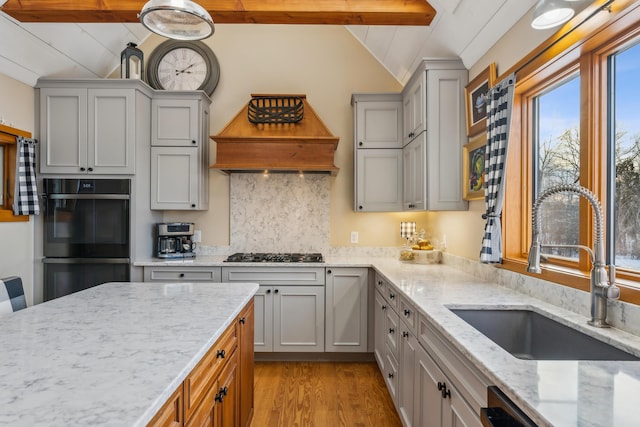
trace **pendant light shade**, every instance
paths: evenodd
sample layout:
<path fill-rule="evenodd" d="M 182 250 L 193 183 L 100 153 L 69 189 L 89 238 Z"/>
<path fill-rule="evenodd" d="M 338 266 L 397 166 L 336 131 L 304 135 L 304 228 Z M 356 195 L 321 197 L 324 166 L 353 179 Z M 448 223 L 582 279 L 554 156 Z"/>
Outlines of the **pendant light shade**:
<path fill-rule="evenodd" d="M 203 7 L 191 0 L 150 0 L 143 7 L 139 15 L 140 22 L 148 29 L 155 33 L 168 38 L 180 40 L 200 40 L 211 36 L 214 32 L 214 23 L 209 13 Z"/>
<path fill-rule="evenodd" d="M 540 0 L 536 6 L 533 15 L 533 19 L 531 25 L 534 29 L 547 29 L 555 27 L 567 21 L 573 17 L 575 11 L 566 1 L 560 0 Z"/>

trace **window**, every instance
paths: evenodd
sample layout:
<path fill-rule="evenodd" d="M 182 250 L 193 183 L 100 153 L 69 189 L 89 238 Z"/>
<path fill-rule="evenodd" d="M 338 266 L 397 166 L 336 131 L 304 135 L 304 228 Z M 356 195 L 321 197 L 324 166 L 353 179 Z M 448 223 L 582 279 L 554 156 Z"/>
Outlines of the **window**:
<path fill-rule="evenodd" d="M 30 217 L 25 215 L 17 216 L 13 215 L 13 196 L 15 184 L 15 172 L 17 148 L 16 140 L 16 136 L 31 137 L 31 134 L 23 131 L 6 126 L 0 124 L 0 184 L 1 188 L 0 193 L 0 222 L 7 222 L 28 221 Z"/>
<path fill-rule="evenodd" d="M 536 196 L 547 187 L 561 183 L 578 183 L 595 193 L 603 205 L 606 223 L 605 233 L 607 262 L 617 265 L 617 281 L 621 288 L 621 299 L 640 305 L 640 115 L 640 9 L 640 4 L 632 3 L 624 9 L 614 12 L 601 12 L 567 36 L 561 33 L 554 35 L 513 68 L 518 70 L 511 133 L 512 138 L 508 153 L 505 207 L 503 211 L 504 267 L 524 274 L 531 237 L 531 211 Z M 562 193 L 555 198 L 551 197 L 542 204 L 542 244 L 576 244 L 593 247 L 595 235 L 591 206 L 577 195 Z M 587 252 L 564 248 L 545 249 L 547 260 L 541 278 L 588 291 L 591 262 Z"/>

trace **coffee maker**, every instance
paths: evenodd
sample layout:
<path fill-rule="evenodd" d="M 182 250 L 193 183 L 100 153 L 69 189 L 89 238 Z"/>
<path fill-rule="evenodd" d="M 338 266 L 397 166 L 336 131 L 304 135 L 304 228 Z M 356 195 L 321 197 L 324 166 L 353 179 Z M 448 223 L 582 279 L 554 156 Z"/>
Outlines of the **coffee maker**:
<path fill-rule="evenodd" d="M 156 257 L 161 258 L 191 258 L 195 257 L 195 249 L 196 245 L 193 241 L 194 227 L 194 223 L 157 223 L 155 228 L 156 230 Z"/>

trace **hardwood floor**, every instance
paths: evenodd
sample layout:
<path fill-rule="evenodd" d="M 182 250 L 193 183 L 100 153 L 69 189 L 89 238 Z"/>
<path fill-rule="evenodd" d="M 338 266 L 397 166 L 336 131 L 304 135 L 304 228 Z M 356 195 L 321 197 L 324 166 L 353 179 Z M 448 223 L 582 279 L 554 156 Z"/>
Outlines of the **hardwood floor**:
<path fill-rule="evenodd" d="M 256 362 L 254 371 L 255 379 L 255 405 L 252 427 L 324 427 L 328 426 L 359 427 L 398 427 L 402 426 L 378 368 L 374 362 L 358 362 L 354 363 L 332 362 Z"/>

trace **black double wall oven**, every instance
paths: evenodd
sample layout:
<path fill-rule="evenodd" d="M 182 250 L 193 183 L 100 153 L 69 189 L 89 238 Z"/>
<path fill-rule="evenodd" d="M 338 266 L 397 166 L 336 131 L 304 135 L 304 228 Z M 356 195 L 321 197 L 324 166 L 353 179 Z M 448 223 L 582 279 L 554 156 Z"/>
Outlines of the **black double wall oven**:
<path fill-rule="evenodd" d="M 107 282 L 116 281 L 128 281 L 130 276 L 130 191 L 131 185 L 129 179 L 59 179 L 43 179 L 44 223 L 43 258 L 44 272 L 44 300 L 47 301 Z"/>

